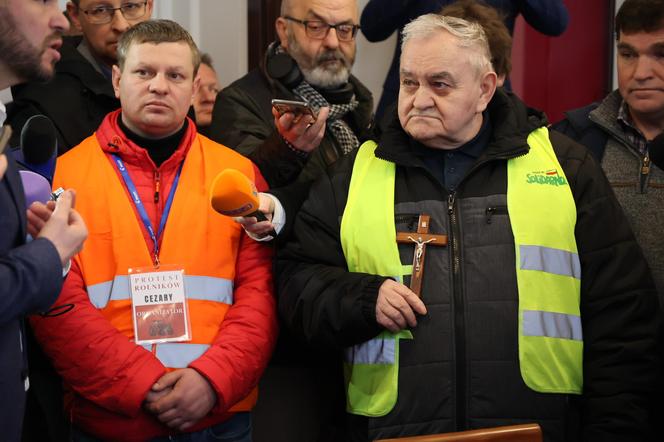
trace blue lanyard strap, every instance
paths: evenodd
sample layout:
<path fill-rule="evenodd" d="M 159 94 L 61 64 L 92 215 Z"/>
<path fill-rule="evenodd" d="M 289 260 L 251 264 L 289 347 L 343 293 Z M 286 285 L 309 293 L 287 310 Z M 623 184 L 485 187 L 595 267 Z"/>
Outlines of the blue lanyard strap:
<path fill-rule="evenodd" d="M 159 250 L 158 239 L 163 232 L 172 204 L 183 166 L 184 161 L 179 167 L 164 207 L 158 230 L 156 234 L 150 221 L 149 217 L 137 191 L 136 187 L 128 173 L 124 163 L 118 155 L 112 154 L 114 160 L 135 205 L 139 213 L 140 217 L 154 244 L 154 249 L 155 263 L 159 264 Z"/>

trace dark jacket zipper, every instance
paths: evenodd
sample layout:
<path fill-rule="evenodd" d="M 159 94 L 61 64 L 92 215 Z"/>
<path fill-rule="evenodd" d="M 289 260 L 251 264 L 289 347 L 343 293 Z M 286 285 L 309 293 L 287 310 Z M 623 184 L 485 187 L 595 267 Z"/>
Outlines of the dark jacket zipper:
<path fill-rule="evenodd" d="M 448 213 L 450 220 L 450 231 L 449 233 L 452 257 L 453 288 L 454 310 L 455 368 L 456 390 L 455 398 L 456 418 L 456 422 L 455 426 L 457 430 L 465 430 L 467 427 L 467 419 L 466 410 L 467 406 L 466 389 L 467 382 L 466 377 L 467 372 L 466 361 L 465 328 L 465 306 L 463 298 L 461 277 L 460 272 L 460 257 L 458 239 L 460 235 L 459 230 L 457 215 L 455 208 L 455 197 L 456 193 L 453 190 L 448 197 Z"/>
<path fill-rule="evenodd" d="M 160 184 L 160 172 L 157 170 L 155 170 L 154 175 L 155 188 L 154 197 L 154 204 L 158 204 L 159 200 Z"/>
<path fill-rule="evenodd" d="M 450 221 L 449 242 L 451 247 L 452 259 L 454 311 L 455 361 L 455 376 L 456 392 L 455 396 L 456 420 L 455 427 L 458 432 L 468 428 L 467 417 L 467 378 L 465 332 L 465 305 L 463 301 L 463 296 L 461 276 L 461 259 L 459 250 L 460 246 L 459 242 L 460 234 L 458 223 L 458 215 L 455 206 L 456 191 L 451 191 L 448 196 L 448 213 Z M 484 158 L 473 165 L 459 182 L 457 189 L 475 171 L 486 164 L 493 161 L 507 160 L 528 154 L 528 148 L 516 148 L 511 151 Z M 401 164 L 393 159 L 377 155 L 378 158 L 393 162 L 398 166 L 419 168 L 436 182 L 439 182 L 425 167 L 411 164 Z M 439 184 L 443 191 L 447 192 L 446 188 Z"/>
<path fill-rule="evenodd" d="M 451 246 L 452 260 L 454 312 L 455 360 L 455 370 L 456 390 L 455 398 L 456 418 L 455 427 L 458 432 L 468 429 L 467 414 L 467 352 L 465 338 L 465 306 L 462 287 L 460 247 L 459 241 L 461 236 L 458 219 L 458 209 L 456 205 L 456 191 L 451 191 L 448 197 L 448 212 L 450 223 L 449 242 Z M 515 150 L 491 157 L 485 158 L 473 165 L 461 179 L 457 188 L 474 172 L 488 163 L 494 161 L 507 160 L 527 154 L 529 149 L 515 149 Z M 493 214 L 500 209 L 496 207 Z"/>

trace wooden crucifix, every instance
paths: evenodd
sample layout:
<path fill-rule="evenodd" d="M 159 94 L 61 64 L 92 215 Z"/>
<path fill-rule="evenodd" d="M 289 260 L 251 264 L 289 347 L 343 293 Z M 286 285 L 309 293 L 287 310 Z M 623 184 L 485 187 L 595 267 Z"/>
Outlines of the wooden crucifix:
<path fill-rule="evenodd" d="M 415 243 L 415 248 L 413 258 L 413 269 L 410 287 L 413 292 L 419 297 L 421 297 L 421 291 L 426 249 L 427 245 L 436 246 L 446 246 L 449 238 L 445 235 L 439 235 L 429 234 L 429 225 L 430 215 L 419 215 L 417 232 L 397 232 L 396 243 L 403 244 Z"/>

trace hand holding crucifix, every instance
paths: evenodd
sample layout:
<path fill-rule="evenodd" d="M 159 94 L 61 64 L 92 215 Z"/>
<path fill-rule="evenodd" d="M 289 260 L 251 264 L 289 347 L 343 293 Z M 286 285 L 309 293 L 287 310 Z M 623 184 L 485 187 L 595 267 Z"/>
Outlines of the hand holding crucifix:
<path fill-rule="evenodd" d="M 421 296 L 422 280 L 423 276 L 426 250 L 427 245 L 434 246 L 447 246 L 448 239 L 446 235 L 437 235 L 429 233 L 430 219 L 430 215 L 420 215 L 418 221 L 418 227 L 416 232 L 397 232 L 397 243 L 403 244 L 406 243 L 415 243 L 415 248 L 413 258 L 413 269 L 410 288 L 419 298 Z"/>
<path fill-rule="evenodd" d="M 428 234 L 430 217 L 422 214 L 419 218 L 417 232 L 397 232 L 397 243 L 415 244 L 413 259 L 413 270 L 410 289 L 401 283 L 388 279 L 380 287 L 376 305 L 376 321 L 394 334 L 400 330 L 418 325 L 415 313 L 422 315 L 427 313 L 426 308 L 420 297 L 425 259 L 426 245 L 443 246 L 447 245 L 447 236 Z"/>

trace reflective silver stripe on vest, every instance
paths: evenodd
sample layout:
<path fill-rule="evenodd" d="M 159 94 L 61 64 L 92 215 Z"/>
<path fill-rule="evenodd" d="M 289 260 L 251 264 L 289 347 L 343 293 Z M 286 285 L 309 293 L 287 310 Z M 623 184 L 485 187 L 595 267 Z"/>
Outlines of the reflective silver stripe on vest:
<path fill-rule="evenodd" d="M 353 364 L 393 364 L 395 360 L 395 339 L 384 339 L 376 338 L 358 345 L 344 349 L 346 362 Z"/>
<path fill-rule="evenodd" d="M 204 354 L 210 346 L 206 344 L 172 343 L 164 343 L 162 344 L 156 344 L 156 356 L 163 365 L 170 368 L 185 368 L 192 362 Z M 152 352 L 152 347 L 151 343 L 146 345 L 142 345 L 147 351 Z"/>
<path fill-rule="evenodd" d="M 104 308 L 110 300 L 114 300 L 129 299 L 129 278 L 126 276 L 117 276 L 111 281 L 95 284 L 87 287 L 88 295 L 91 302 L 98 309 Z"/>
<path fill-rule="evenodd" d="M 582 341 L 582 326 L 580 316 L 558 313 L 542 311 L 523 310 L 523 332 L 524 336 L 528 336 L 549 337 Z"/>
<path fill-rule="evenodd" d="M 577 253 L 570 252 L 563 250 L 539 246 L 529 245 L 521 245 L 519 249 L 520 251 L 520 268 L 523 270 L 537 270 L 549 273 L 572 277 L 577 279 L 581 279 L 581 269 L 579 257 Z"/>
<path fill-rule="evenodd" d="M 185 293 L 188 299 L 197 300 L 214 301 L 232 305 L 233 303 L 233 282 L 229 279 L 201 276 L 191 276 L 185 275 L 184 279 L 185 285 Z M 88 295 L 92 304 L 99 309 L 104 308 L 110 301 L 131 300 L 129 282 L 129 276 L 116 276 L 112 281 L 91 285 L 87 287 Z"/>

